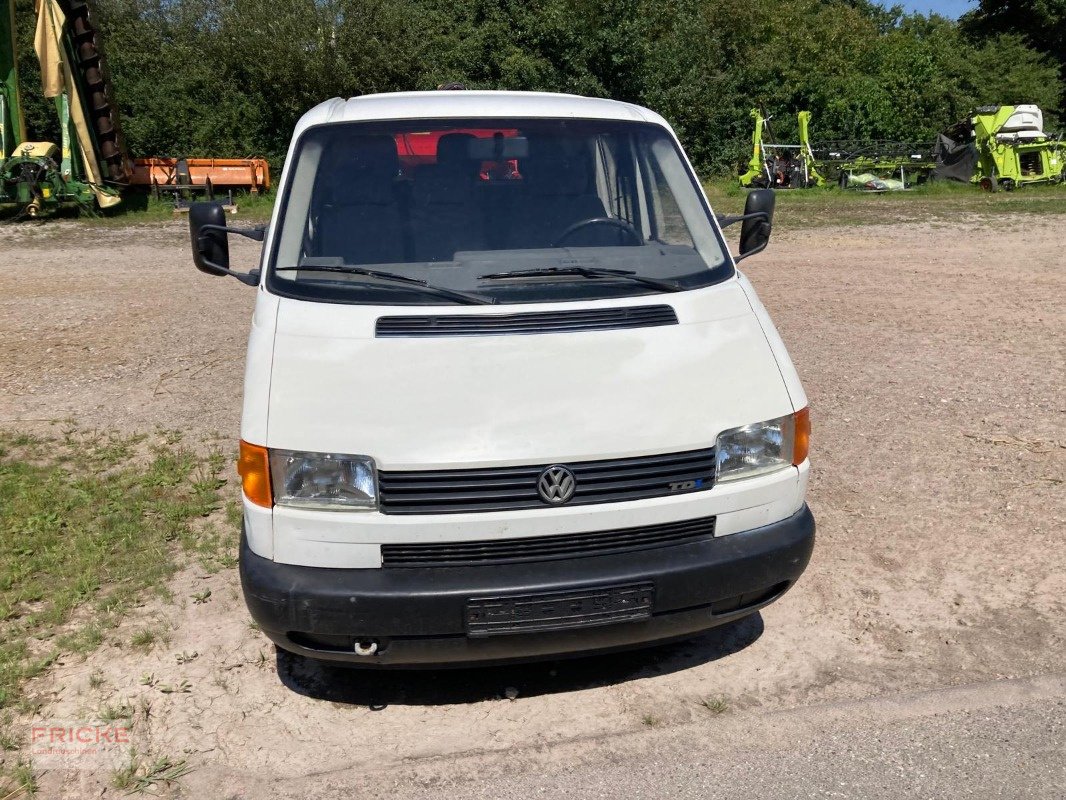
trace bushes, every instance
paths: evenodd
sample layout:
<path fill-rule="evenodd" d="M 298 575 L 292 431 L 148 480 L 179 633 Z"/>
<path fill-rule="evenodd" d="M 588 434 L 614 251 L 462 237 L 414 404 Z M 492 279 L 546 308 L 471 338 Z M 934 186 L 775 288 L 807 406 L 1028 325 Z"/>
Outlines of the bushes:
<path fill-rule="evenodd" d="M 1037 102 L 1050 111 L 1058 107 L 1063 93 L 1057 64 L 1040 55 L 1020 33 L 961 27 L 943 18 L 904 15 L 863 0 L 271 0 L 109 0 L 96 5 L 129 146 L 136 155 L 267 155 L 276 165 L 282 159 L 293 124 L 302 112 L 324 98 L 382 91 L 425 89 L 455 79 L 472 87 L 566 91 L 647 103 L 673 122 L 699 165 L 706 170 L 731 171 L 747 150 L 751 106 L 760 105 L 779 120 L 774 132 L 791 136 L 795 110 L 810 108 L 816 138 L 929 138 L 982 103 Z M 41 104 L 31 113 L 31 128 L 46 125 L 51 113 Z M 32 0 L 19 0 L 22 13 Z"/>

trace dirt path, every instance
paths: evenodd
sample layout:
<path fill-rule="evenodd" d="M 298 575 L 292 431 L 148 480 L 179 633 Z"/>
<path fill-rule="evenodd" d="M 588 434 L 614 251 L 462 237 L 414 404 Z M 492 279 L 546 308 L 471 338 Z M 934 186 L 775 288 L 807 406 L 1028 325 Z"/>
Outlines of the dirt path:
<path fill-rule="evenodd" d="M 150 705 L 134 731 L 140 748 L 188 761 L 194 770 L 181 781 L 187 797 L 318 796 L 360 796 L 368 774 L 428 757 L 443 778 L 451 768 L 445 757 L 547 748 L 559 743 L 707 721 L 703 698 L 721 698 L 733 714 L 1055 672 L 1066 649 L 1066 391 L 1066 268 L 1058 219 L 1028 215 L 952 224 L 823 228 L 780 235 L 766 254 L 744 265 L 788 343 L 811 400 L 814 431 L 811 503 L 820 526 L 815 556 L 799 587 L 762 615 L 683 645 L 614 657 L 507 669 L 389 675 L 312 671 L 283 659 L 276 672 L 273 649 L 247 622 L 234 571 L 208 576 L 188 569 L 174 585 L 175 604 L 146 606 L 131 627 L 151 619 L 170 628 L 170 643 L 146 655 L 121 647 L 129 632 L 117 631 L 89 661 L 62 663 L 37 688 L 46 698 L 40 716 L 78 718 L 117 698 Z M 1 228 L 0 301 L 0 426 L 37 427 L 68 416 L 84 426 L 186 430 L 194 437 L 237 437 L 243 352 L 253 291 L 231 280 L 212 279 L 194 272 L 181 226 L 112 230 L 62 226 Z M 68 797 L 97 796 L 108 775 L 82 774 L 67 782 Z M 240 244 L 234 259 L 252 265 L 256 250 Z M 158 689 L 185 680 L 190 691 L 165 694 Z M 211 602 L 194 604 L 190 596 L 211 587 Z M 516 701 L 502 699 L 509 686 L 519 691 Z M 181 652 L 198 657 L 179 665 Z M 94 671 L 105 683 L 90 687 Z"/>

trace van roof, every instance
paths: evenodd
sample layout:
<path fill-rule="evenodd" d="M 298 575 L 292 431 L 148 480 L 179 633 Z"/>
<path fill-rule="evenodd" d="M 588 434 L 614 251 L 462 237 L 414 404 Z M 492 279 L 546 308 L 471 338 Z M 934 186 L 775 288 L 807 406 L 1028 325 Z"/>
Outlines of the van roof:
<path fill-rule="evenodd" d="M 296 134 L 310 126 L 334 123 L 377 120 L 445 118 L 528 118 L 532 117 L 559 118 L 605 119 L 652 122 L 670 127 L 660 115 L 640 106 L 612 100 L 556 93 L 456 90 L 370 94 L 348 99 L 336 98 L 323 102 L 306 113 L 297 124 Z"/>

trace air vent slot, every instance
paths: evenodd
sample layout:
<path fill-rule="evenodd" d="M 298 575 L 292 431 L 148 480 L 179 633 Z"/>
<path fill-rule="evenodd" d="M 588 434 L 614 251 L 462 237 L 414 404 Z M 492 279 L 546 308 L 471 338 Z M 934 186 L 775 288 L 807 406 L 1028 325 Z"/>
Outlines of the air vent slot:
<path fill-rule="evenodd" d="M 431 542 L 382 545 L 383 568 L 445 567 L 491 565 L 610 555 L 685 544 L 714 538 L 715 516 L 691 520 L 585 533 L 512 538 L 480 541 Z"/>
<path fill-rule="evenodd" d="M 651 305 L 613 308 L 503 314 L 468 314 L 391 316 L 378 318 L 376 325 L 376 336 L 380 338 L 405 337 L 433 337 L 537 334 L 638 328 L 679 324 L 674 308 L 668 305 Z"/>

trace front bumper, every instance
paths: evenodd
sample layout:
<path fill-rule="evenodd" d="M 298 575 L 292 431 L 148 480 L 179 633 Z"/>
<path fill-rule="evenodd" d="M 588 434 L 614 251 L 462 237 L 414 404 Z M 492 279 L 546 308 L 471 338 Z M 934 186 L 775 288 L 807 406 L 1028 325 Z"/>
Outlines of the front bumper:
<path fill-rule="evenodd" d="M 556 561 L 468 567 L 383 569 L 320 568 L 276 563 L 253 553 L 242 536 L 239 568 L 246 602 L 258 626 L 281 648 L 318 659 L 353 662 L 365 666 L 426 666 L 510 661 L 601 652 L 686 637 L 745 616 L 777 599 L 801 576 L 814 546 L 815 522 L 806 505 L 792 517 L 760 528 L 685 544 L 621 554 Z M 481 637 L 468 635 L 466 623 L 467 602 L 475 598 L 537 595 L 610 586 L 649 583 L 655 587 L 650 618 L 554 631 L 527 632 Z M 356 656 L 354 642 L 377 642 L 374 656 Z"/>

